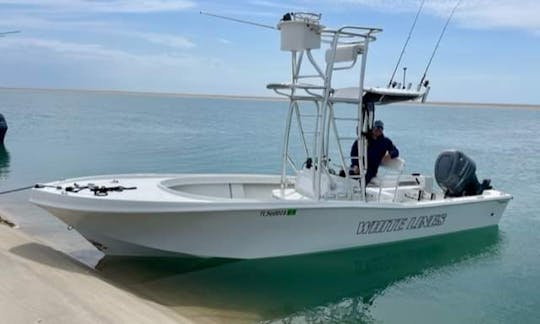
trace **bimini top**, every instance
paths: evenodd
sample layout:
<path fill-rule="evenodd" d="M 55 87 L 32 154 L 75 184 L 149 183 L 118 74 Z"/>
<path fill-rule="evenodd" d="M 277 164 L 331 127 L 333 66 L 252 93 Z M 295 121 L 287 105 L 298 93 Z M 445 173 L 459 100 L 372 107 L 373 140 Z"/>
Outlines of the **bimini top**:
<path fill-rule="evenodd" d="M 361 102 L 359 87 L 348 87 L 344 88 L 332 89 L 329 101 L 336 103 L 343 103 L 358 104 L 362 102 L 373 102 L 377 104 L 386 104 L 421 99 L 425 96 L 426 92 L 425 90 L 419 90 L 381 87 L 372 87 L 364 88 L 362 100 Z M 315 90 L 323 90 L 325 86 L 297 83 L 298 84 L 282 83 L 272 83 L 267 85 L 267 89 L 272 89 L 278 93 L 283 94 L 278 90 L 288 90 L 292 89 L 312 91 Z M 295 95 L 296 99 L 301 99 L 302 95 Z M 316 96 L 311 91 L 310 96 Z"/>
<path fill-rule="evenodd" d="M 382 104 L 387 104 L 397 102 L 408 101 L 418 99 L 423 97 L 426 91 L 420 91 L 409 89 L 390 88 L 382 87 L 370 87 L 363 90 L 363 102 L 372 102 Z M 334 89 L 333 100 L 335 102 L 340 102 L 358 104 L 359 102 L 359 87 L 350 87 L 346 88 Z"/>

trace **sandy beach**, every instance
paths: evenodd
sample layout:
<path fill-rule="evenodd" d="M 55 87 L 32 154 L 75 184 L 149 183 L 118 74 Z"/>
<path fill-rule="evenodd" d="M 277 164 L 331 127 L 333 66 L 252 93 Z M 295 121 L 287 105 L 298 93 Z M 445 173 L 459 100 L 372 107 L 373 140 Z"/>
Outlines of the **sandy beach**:
<path fill-rule="evenodd" d="M 17 228 L 9 225 L 12 221 L 8 219 L 7 212 L 2 208 L 0 213 L 5 221 L 0 226 L 0 274 L 2 278 L 0 285 L 0 311 L 2 315 L 2 322 L 9 323 L 190 323 L 191 321 L 156 303 L 142 299 L 103 280 L 97 272 L 62 253 L 25 234 Z"/>
<path fill-rule="evenodd" d="M 187 285 L 184 289 L 171 291 L 148 278 L 142 278 L 128 267 L 122 267 L 115 273 L 102 273 L 94 268 L 103 255 L 85 240 L 75 231 L 68 231 L 65 225 L 42 210 L 23 200 L 25 193 L 13 199 L 3 197 L 0 201 L 0 272 L 2 279 L 0 285 L 0 311 L 6 323 L 232 323 L 252 323 L 260 318 L 252 313 L 228 309 L 224 306 L 210 307 L 196 301 L 205 296 L 199 296 Z"/>

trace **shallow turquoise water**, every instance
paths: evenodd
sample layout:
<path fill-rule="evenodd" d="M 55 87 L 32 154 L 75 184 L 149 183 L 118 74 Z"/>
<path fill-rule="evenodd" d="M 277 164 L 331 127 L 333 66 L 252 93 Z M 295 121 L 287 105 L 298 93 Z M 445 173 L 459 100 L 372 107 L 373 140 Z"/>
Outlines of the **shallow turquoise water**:
<path fill-rule="evenodd" d="M 493 323 L 534 323 L 540 318 L 540 213 L 540 138 L 537 127 L 540 121 L 540 110 L 405 106 L 396 105 L 378 109 L 378 116 L 385 121 L 385 132 L 399 148 L 410 172 L 432 173 L 434 162 L 439 152 L 449 148 L 459 148 L 475 160 L 479 178 L 491 178 L 494 187 L 515 195 L 502 219 L 498 230 L 478 231 L 407 243 L 319 255 L 258 261 L 222 262 L 218 260 L 193 263 L 175 260 L 151 261 L 105 261 L 101 266 L 103 273 L 130 286 L 151 298 L 171 306 L 204 306 L 252 313 L 262 320 L 284 322 Z M 38 91 L 0 90 L 0 111 L 6 117 L 9 127 L 4 151 L 0 150 L 0 191 L 60 178 L 109 173 L 154 172 L 241 172 L 274 173 L 279 171 L 281 144 L 287 103 L 243 100 L 195 99 L 155 96 Z M 122 279 L 121 270 L 127 269 L 131 275 Z"/>

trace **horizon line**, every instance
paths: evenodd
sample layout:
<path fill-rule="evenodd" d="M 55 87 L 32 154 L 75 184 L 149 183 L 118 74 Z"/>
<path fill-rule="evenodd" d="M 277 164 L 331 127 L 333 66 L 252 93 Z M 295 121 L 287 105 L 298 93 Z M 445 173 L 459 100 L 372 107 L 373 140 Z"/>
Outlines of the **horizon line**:
<path fill-rule="evenodd" d="M 34 91 L 67 92 L 79 92 L 96 93 L 109 94 L 132 95 L 159 96 L 193 98 L 219 99 L 232 100 L 250 100 L 273 101 L 288 101 L 287 98 L 277 96 L 249 95 L 223 94 L 186 93 L 180 92 L 166 92 L 119 90 L 91 89 L 69 88 L 49 88 L 27 87 L 6 87 L 0 86 L 0 90 L 9 90 L 22 91 L 27 90 Z M 399 104 L 411 105 L 442 106 L 454 106 L 458 107 L 469 106 L 489 108 L 508 108 L 531 109 L 540 109 L 540 104 L 505 103 L 475 102 L 445 101 L 427 101 L 423 103 L 412 101 L 407 102 L 400 102 Z"/>

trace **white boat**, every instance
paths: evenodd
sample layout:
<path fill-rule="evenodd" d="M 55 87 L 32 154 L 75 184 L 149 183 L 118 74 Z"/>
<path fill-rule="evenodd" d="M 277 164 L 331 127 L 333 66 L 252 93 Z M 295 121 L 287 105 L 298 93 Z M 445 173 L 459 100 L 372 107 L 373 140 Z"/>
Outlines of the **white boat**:
<path fill-rule="evenodd" d="M 404 173 L 404 159 L 384 160 L 378 176 L 369 183 L 365 184 L 366 158 L 366 132 L 373 127 L 376 104 L 425 99 L 428 89 L 427 85 L 390 88 L 364 87 L 364 75 L 369 44 L 380 29 L 349 26 L 334 30 L 323 27 L 319 22 L 320 16 L 308 14 L 292 14 L 277 25 L 281 35 L 281 49 L 291 52 L 292 82 L 269 84 L 269 88 L 290 99 L 284 138 L 281 175 L 241 174 L 139 174 L 96 176 L 64 180 L 36 186 L 32 191 L 31 201 L 44 208 L 80 233 L 107 255 L 130 256 L 182 256 L 251 259 L 298 255 L 395 242 L 497 225 L 511 196 L 476 180 L 474 162 L 459 152 L 449 151 L 440 155 L 435 168 L 437 181 L 443 190 L 437 189 L 432 176 Z M 357 76 L 357 87 L 337 89 L 332 86 L 334 74 L 352 72 Z M 291 129 L 296 129 L 302 149 L 301 157 L 290 149 Z M 360 176 L 351 176 L 348 171 L 351 158 L 360 158 Z M 358 140 L 360 157 L 351 157 L 344 153 L 354 140 Z M 323 65 L 317 62 L 312 52 L 324 46 Z M 344 136 L 356 127 L 363 130 L 354 136 Z M 337 115 L 339 106 L 344 115 Z"/>

